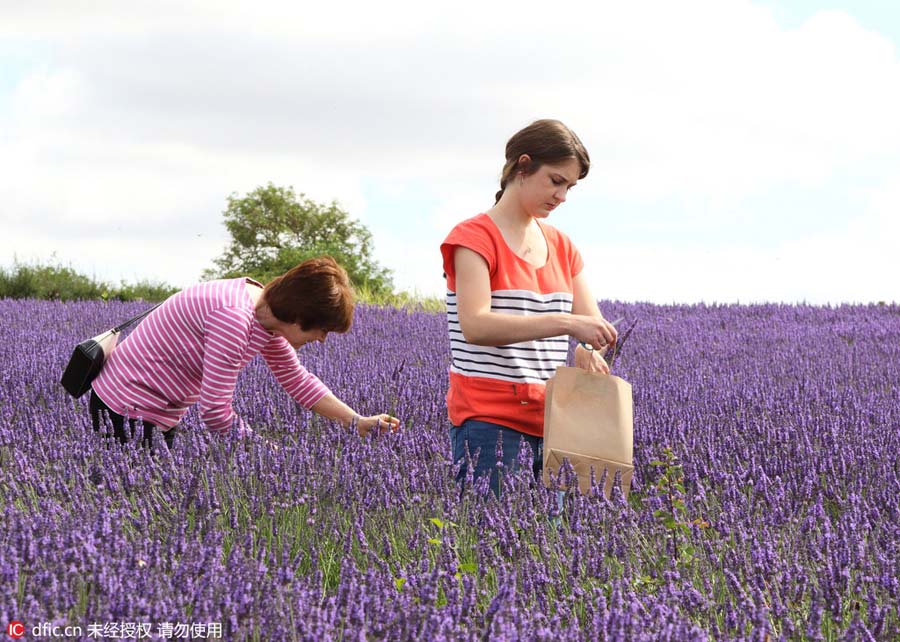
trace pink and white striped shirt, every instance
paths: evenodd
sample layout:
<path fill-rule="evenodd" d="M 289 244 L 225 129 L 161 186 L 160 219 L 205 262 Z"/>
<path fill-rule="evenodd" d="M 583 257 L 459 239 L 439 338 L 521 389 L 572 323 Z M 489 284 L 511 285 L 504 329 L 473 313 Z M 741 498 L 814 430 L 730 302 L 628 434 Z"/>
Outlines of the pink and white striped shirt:
<path fill-rule="evenodd" d="M 246 282 L 256 283 L 250 279 L 239 278 L 206 282 L 189 287 L 172 296 L 143 320 L 115 349 L 93 383 L 93 390 L 109 408 L 121 415 L 152 422 L 165 430 L 175 426 L 190 406 L 199 401 L 201 419 L 212 432 L 225 435 L 237 420 L 242 436 L 247 430 L 242 421 L 233 411 L 232 400 L 239 371 L 257 354 L 261 354 L 285 391 L 303 407 L 310 408 L 330 392 L 324 384 L 300 364 L 296 350 L 284 338 L 270 334 L 256 319 L 254 303 L 246 289 Z"/>

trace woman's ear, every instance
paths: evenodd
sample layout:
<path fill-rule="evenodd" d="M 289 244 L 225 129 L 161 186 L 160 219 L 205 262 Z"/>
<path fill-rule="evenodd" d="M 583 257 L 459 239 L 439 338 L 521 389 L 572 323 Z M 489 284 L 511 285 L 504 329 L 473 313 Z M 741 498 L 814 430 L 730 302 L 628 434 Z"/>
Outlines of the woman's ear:
<path fill-rule="evenodd" d="M 530 168 L 532 160 L 528 154 L 522 154 L 517 161 L 516 167 L 517 169 L 517 173 L 527 173 Z"/>

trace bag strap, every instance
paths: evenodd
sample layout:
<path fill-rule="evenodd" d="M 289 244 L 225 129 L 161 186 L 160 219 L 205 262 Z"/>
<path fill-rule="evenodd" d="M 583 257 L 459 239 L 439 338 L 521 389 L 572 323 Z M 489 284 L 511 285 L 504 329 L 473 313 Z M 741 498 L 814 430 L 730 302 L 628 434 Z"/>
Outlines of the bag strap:
<path fill-rule="evenodd" d="M 111 330 L 111 332 L 118 333 L 139 321 L 148 315 L 154 310 L 160 306 L 164 302 L 160 302 L 143 312 L 122 323 Z"/>

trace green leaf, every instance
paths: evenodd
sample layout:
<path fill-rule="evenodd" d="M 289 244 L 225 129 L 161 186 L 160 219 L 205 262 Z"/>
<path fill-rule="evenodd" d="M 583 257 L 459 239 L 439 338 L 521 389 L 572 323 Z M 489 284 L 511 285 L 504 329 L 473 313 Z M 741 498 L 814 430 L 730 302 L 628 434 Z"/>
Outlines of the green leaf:
<path fill-rule="evenodd" d="M 459 563 L 459 571 L 467 573 L 476 574 L 478 569 L 476 563 L 470 562 L 464 563 Z"/>

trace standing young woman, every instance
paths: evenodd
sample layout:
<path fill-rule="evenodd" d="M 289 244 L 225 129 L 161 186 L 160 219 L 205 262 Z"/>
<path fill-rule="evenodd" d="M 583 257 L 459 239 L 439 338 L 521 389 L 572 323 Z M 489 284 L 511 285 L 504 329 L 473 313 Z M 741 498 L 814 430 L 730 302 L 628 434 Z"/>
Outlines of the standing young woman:
<path fill-rule="evenodd" d="M 118 441 L 127 441 L 126 417 L 133 435 L 137 417 L 143 420 L 145 444 L 151 445 L 154 425 L 162 430 L 166 443 L 171 447 L 177 423 L 192 404 L 199 403 L 201 420 L 214 434 L 225 435 L 235 429 L 241 437 L 252 433 L 231 407 L 239 371 L 260 353 L 285 391 L 302 406 L 366 435 L 371 431 L 396 430 L 400 421 L 386 414 L 362 417 L 338 398 L 300 363 L 296 350 L 310 341 L 324 342 L 328 332 L 347 332 L 353 316 L 353 294 L 347 273 L 330 256 L 306 260 L 265 286 L 245 277 L 196 284 L 175 294 L 150 313 L 114 351 L 92 385 L 90 408 L 94 430 L 100 430 L 104 415 L 109 417 Z"/>
<path fill-rule="evenodd" d="M 514 471 L 521 444 L 526 443 L 531 447 L 534 476 L 541 474 L 545 383 L 566 360 L 570 336 L 592 348 L 576 347 L 575 366 L 598 372 L 610 372 L 599 351 L 616 340 L 616 329 L 602 316 L 584 275 L 582 257 L 567 236 L 543 221 L 567 198 L 568 190 L 589 173 L 589 155 L 576 135 L 558 120 L 539 120 L 517 132 L 506 145 L 506 159 L 495 204 L 489 211 L 459 223 L 440 246 L 447 280 L 448 326 L 451 344 L 450 383 L 447 398 L 454 461 L 464 461 L 458 479 L 467 475 L 466 455 L 481 452 L 474 464 L 474 477 L 490 474 L 490 484 L 495 494 L 499 492 L 498 441 L 502 447 L 502 469 Z"/>

